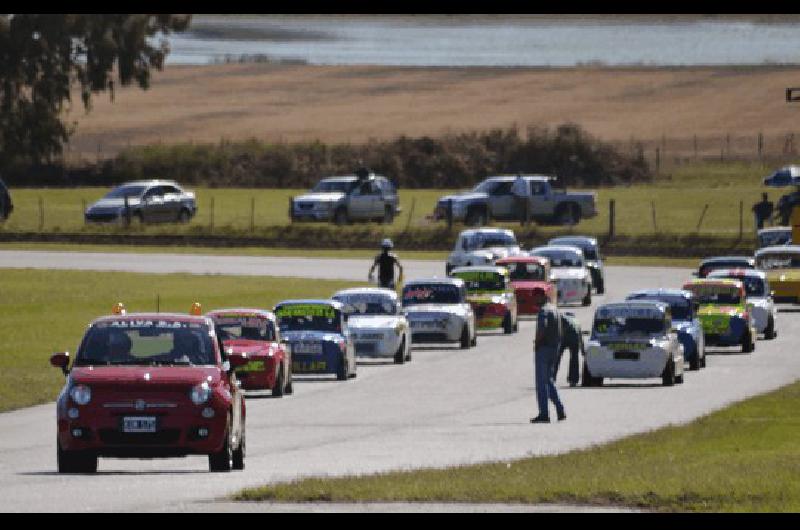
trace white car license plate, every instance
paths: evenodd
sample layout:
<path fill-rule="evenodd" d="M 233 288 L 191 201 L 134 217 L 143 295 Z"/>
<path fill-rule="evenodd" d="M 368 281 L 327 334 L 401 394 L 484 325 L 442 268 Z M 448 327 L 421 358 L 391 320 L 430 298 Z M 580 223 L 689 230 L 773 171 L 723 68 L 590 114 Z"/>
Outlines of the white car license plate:
<path fill-rule="evenodd" d="M 156 432 L 156 417 L 123 417 L 123 432 L 128 433 L 152 433 Z"/>

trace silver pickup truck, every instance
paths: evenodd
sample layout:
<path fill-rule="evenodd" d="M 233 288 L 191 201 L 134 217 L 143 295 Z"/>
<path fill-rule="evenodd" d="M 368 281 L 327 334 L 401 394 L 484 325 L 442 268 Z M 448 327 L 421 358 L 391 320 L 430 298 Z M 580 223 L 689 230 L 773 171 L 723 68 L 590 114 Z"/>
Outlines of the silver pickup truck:
<path fill-rule="evenodd" d="M 518 220 L 519 216 L 514 195 L 510 192 L 517 175 L 491 176 L 480 183 L 471 191 L 442 197 L 438 200 L 434 213 L 434 219 L 447 219 L 448 202 L 452 200 L 452 215 L 454 221 L 463 221 L 466 225 L 479 226 L 487 224 L 490 219 L 503 221 Z M 576 193 L 556 190 L 551 184 L 554 177 L 539 175 L 522 175 L 530 187 L 529 210 L 531 219 L 542 224 L 554 223 L 562 225 L 575 225 L 582 219 L 597 216 L 595 193 Z"/>
<path fill-rule="evenodd" d="M 365 178 L 359 178 L 354 175 L 331 177 L 323 179 L 307 194 L 292 198 L 289 213 L 291 221 L 332 221 L 337 224 L 345 224 L 352 221 L 364 221 L 377 220 L 390 224 L 400 211 L 398 194 L 393 184 L 385 176 L 370 174 Z"/>

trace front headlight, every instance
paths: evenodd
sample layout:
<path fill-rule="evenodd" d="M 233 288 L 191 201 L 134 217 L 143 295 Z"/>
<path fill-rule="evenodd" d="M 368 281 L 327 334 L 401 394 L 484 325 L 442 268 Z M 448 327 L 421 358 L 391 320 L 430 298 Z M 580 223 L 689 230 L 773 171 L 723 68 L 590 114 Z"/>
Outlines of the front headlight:
<path fill-rule="evenodd" d="M 85 405 L 89 403 L 91 399 L 91 391 L 88 386 L 79 384 L 71 388 L 69 394 L 72 400 L 78 405 Z"/>
<path fill-rule="evenodd" d="M 206 403 L 209 399 L 211 395 L 211 390 L 207 382 L 204 382 L 200 384 L 193 387 L 190 393 L 190 397 L 192 401 L 195 405 L 200 405 Z"/>

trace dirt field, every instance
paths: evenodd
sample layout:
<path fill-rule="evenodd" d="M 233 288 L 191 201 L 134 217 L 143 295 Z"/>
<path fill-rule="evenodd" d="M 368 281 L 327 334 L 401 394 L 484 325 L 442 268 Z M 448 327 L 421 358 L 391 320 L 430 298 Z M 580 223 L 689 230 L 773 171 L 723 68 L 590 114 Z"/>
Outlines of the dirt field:
<path fill-rule="evenodd" d="M 327 142 L 361 142 L 370 138 L 388 138 L 400 135 L 431 135 L 495 127 L 539 125 L 553 126 L 570 121 L 579 123 L 594 135 L 611 141 L 651 140 L 670 150 L 691 151 L 697 134 L 700 153 L 720 154 L 725 136 L 731 134 L 729 149 L 756 150 L 756 136 L 763 131 L 767 151 L 780 152 L 800 116 L 800 103 L 792 106 L 784 101 L 785 88 L 800 84 L 800 67 L 614 68 L 589 67 L 574 69 L 483 68 L 419 68 L 282 65 L 253 63 L 204 66 L 172 66 L 155 75 L 150 91 L 129 88 L 117 91 L 113 104 L 106 93 L 95 97 L 93 111 L 86 116 L 78 103 L 70 117 L 79 123 L 67 157 L 109 155 L 128 145 L 163 142 L 217 142 L 222 138 L 236 140 L 254 137 L 271 141 L 321 140 Z"/>

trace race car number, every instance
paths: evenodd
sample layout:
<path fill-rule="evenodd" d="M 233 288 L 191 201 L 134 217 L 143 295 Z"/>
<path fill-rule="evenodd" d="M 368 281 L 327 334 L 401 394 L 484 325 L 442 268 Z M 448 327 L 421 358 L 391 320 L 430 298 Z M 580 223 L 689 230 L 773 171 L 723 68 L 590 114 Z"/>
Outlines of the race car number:
<path fill-rule="evenodd" d="M 308 362 L 296 361 L 292 363 L 292 370 L 297 373 L 327 371 L 327 361 L 312 361 Z"/>
<path fill-rule="evenodd" d="M 336 318 L 336 312 L 332 307 L 323 305 L 303 304 L 299 304 L 297 305 L 291 305 L 278 308 L 275 314 L 279 317 L 306 316 L 328 318 Z"/>

